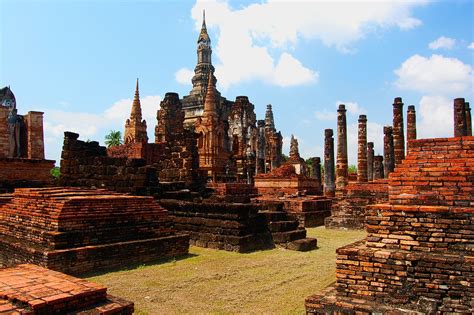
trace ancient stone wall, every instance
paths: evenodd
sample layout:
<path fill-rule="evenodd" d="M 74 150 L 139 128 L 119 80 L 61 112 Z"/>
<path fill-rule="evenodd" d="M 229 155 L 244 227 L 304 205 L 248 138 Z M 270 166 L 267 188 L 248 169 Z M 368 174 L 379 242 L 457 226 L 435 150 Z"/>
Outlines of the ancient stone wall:
<path fill-rule="evenodd" d="M 53 178 L 50 172 L 54 165 L 55 161 L 51 160 L 35 159 L 11 158 L 0 158 L 0 189 L 11 191 L 15 187 L 26 187 L 30 186 L 35 187 L 47 186 L 52 184 Z"/>
<path fill-rule="evenodd" d="M 77 186 L 103 188 L 119 192 L 131 193 L 141 195 L 152 194 L 159 191 L 158 180 L 155 167 L 147 166 L 145 159 L 129 159 L 122 157 L 108 157 L 106 148 L 101 146 L 96 142 L 85 142 L 78 139 L 79 135 L 71 132 L 65 132 L 61 163 L 61 172 L 59 184 L 63 186 Z"/>

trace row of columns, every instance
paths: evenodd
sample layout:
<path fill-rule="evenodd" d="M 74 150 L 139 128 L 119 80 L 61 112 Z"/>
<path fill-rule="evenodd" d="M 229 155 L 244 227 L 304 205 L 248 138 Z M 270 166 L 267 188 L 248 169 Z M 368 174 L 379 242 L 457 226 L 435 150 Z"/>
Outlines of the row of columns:
<path fill-rule="evenodd" d="M 394 98 L 393 109 L 393 126 L 384 126 L 384 151 L 383 156 L 374 154 L 374 142 L 367 142 L 367 115 L 360 115 L 358 121 L 358 150 L 357 173 L 357 182 L 363 182 L 372 181 L 378 179 L 387 178 L 389 173 L 405 158 L 405 144 L 403 114 L 403 103 L 401 97 Z M 334 168 L 334 146 L 333 129 L 325 129 L 324 162 L 324 194 L 327 196 L 344 195 L 348 184 L 348 166 L 347 143 L 347 125 L 345 105 L 341 104 L 338 108 L 337 113 L 337 156 L 336 165 Z M 409 150 L 409 141 L 416 138 L 416 114 L 414 105 L 409 105 L 407 113 L 407 147 Z"/>

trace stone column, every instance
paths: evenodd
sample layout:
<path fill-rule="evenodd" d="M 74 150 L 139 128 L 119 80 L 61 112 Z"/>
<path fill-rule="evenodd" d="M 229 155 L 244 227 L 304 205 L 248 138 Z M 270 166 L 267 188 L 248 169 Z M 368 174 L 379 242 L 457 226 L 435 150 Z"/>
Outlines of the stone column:
<path fill-rule="evenodd" d="M 373 178 L 374 180 L 383 179 L 384 177 L 384 167 L 383 163 L 384 159 L 383 156 L 379 155 L 375 156 L 374 157 L 374 169 Z"/>
<path fill-rule="evenodd" d="M 374 143 L 372 142 L 368 142 L 367 145 L 367 171 L 368 181 L 373 181 L 374 177 Z"/>
<path fill-rule="evenodd" d="M 395 97 L 393 105 L 393 132 L 394 152 L 394 156 L 395 166 L 401 163 L 404 158 L 405 154 L 404 126 L 403 115 L 403 103 L 401 97 Z"/>
<path fill-rule="evenodd" d="M 384 159 L 383 157 L 384 165 L 384 177 L 387 178 L 390 173 L 394 170 L 394 149 L 393 132 L 393 128 L 390 126 L 384 126 Z"/>
<path fill-rule="evenodd" d="M 472 125 L 471 110 L 469 102 L 465 102 L 465 116 L 467 133 L 465 134 L 468 136 L 472 136 Z"/>
<path fill-rule="evenodd" d="M 454 101 L 454 137 L 458 137 L 465 136 L 467 132 L 466 119 L 465 102 L 464 98 L 456 98 Z"/>
<path fill-rule="evenodd" d="M 417 138 L 416 123 L 416 115 L 415 106 L 413 105 L 409 105 L 407 111 L 407 152 L 409 151 L 410 147 L 409 141 L 411 140 L 415 140 Z"/>
<path fill-rule="evenodd" d="M 312 170 L 311 177 L 317 180 L 318 184 L 318 190 L 321 191 L 322 178 L 321 175 L 321 161 L 320 157 L 313 157 L 311 158 L 312 164 Z"/>
<path fill-rule="evenodd" d="M 367 120 L 366 115 L 360 115 L 358 122 L 358 157 L 357 182 L 367 182 L 368 178 L 367 173 Z"/>
<path fill-rule="evenodd" d="M 336 189 L 338 193 L 345 194 L 345 188 L 348 183 L 348 166 L 347 143 L 347 132 L 346 113 L 345 104 L 340 104 L 338 109 L 337 120 L 337 152 L 336 175 Z"/>
<path fill-rule="evenodd" d="M 324 195 L 332 197 L 335 195 L 335 175 L 334 146 L 333 129 L 325 129 L 325 137 L 324 160 Z"/>

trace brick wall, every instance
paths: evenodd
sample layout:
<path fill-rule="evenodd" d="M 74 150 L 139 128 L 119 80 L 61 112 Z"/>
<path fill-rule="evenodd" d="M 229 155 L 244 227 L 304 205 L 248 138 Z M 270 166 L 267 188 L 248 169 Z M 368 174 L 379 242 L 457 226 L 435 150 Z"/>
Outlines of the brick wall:
<path fill-rule="evenodd" d="M 8 157 L 9 153 L 9 148 L 8 129 L 7 118 L 9 113 L 8 109 L 2 106 L 0 106 L 0 157 Z"/>
<path fill-rule="evenodd" d="M 472 171 L 474 164 L 474 137 L 465 137 L 412 140 L 410 144 L 410 153 L 390 176 L 390 203 L 411 205 L 415 204 L 457 206 L 474 206 L 474 175 Z"/>
<path fill-rule="evenodd" d="M 24 119 L 26 127 L 27 139 L 27 157 L 31 159 L 44 159 L 44 146 L 43 123 L 43 112 L 31 111 L 26 115 L 24 115 Z"/>
<path fill-rule="evenodd" d="M 20 158 L 0 158 L 0 193 L 3 191 L 12 191 L 16 187 L 41 187 L 51 185 L 53 182 L 53 178 L 50 172 L 56 162 L 53 160 L 26 159 Z"/>

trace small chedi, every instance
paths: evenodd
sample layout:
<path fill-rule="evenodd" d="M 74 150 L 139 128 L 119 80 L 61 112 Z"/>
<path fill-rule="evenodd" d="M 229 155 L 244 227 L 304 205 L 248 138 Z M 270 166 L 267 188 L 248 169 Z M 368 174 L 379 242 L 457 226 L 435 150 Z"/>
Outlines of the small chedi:
<path fill-rule="evenodd" d="M 129 315 L 134 313 L 134 303 L 107 294 L 107 288 L 103 286 L 31 264 L 22 264 L 15 267 L 0 269 L 0 313 L 6 314 L 105 314 Z"/>
<path fill-rule="evenodd" d="M 50 160 L 45 160 L 44 155 L 43 126 L 43 112 L 31 111 L 24 115 L 18 114 L 16 100 L 15 96 L 10 87 L 5 87 L 0 90 L 0 193 L 3 191 L 12 191 L 14 187 L 41 186 L 51 184 L 52 178 L 50 171 L 54 165 L 54 161 Z"/>
<path fill-rule="evenodd" d="M 366 239 L 337 249 L 337 282 L 323 292 L 306 299 L 306 309 L 308 314 L 345 313 L 407 313 L 411 314 L 442 313 L 470 314 L 474 313 L 472 283 L 473 268 L 474 201 L 472 177 L 474 173 L 474 138 L 468 127 L 470 122 L 463 113 L 467 110 L 464 99 L 455 99 L 454 129 L 456 138 L 448 138 L 410 140 L 408 154 L 399 163 L 388 178 L 389 196 L 388 203 L 369 205 L 365 213 L 365 224 L 368 235 Z"/>
<path fill-rule="evenodd" d="M 266 174 L 257 174 L 255 177 L 255 186 L 259 196 L 255 198 L 255 202 L 260 203 L 264 209 L 280 209 L 299 221 L 300 227 L 312 227 L 324 224 L 324 219 L 330 215 L 331 204 L 331 200 L 325 197 L 321 196 L 322 191 L 320 158 L 311 158 L 312 167 L 310 171 L 305 161 L 300 157 L 297 139 L 292 136 L 290 146 L 290 155 L 287 161 L 281 166 Z"/>
<path fill-rule="evenodd" d="M 172 227 L 172 223 L 166 211 L 154 201 L 152 197 L 141 197 L 81 188 L 57 188 L 20 188 L 16 189 L 11 200 L 0 206 L 0 266 L 11 266 L 22 263 L 32 263 L 50 269 L 76 275 L 98 270 L 122 267 L 149 262 L 162 258 L 171 257 L 188 254 L 189 236 L 177 233 Z"/>

